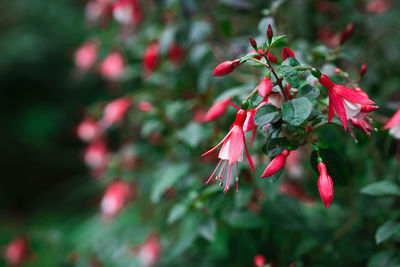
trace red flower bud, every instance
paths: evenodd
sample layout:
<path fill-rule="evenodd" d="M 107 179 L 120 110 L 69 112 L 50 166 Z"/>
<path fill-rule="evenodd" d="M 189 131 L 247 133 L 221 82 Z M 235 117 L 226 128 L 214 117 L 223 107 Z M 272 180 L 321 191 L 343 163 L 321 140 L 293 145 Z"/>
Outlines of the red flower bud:
<path fill-rule="evenodd" d="M 271 25 L 268 25 L 268 28 L 266 33 L 268 40 L 269 43 L 271 43 L 273 35 L 273 31 Z"/>
<path fill-rule="evenodd" d="M 233 61 L 226 61 L 220 64 L 214 69 L 213 76 L 223 76 L 227 75 L 232 72 L 235 68 L 235 67 L 239 65 L 240 60 L 237 60 Z"/>
<path fill-rule="evenodd" d="M 158 41 L 154 41 L 148 46 L 144 52 L 142 62 L 143 69 L 145 73 L 150 74 L 156 70 L 158 66 L 159 62 L 160 50 L 160 46 Z"/>
<path fill-rule="evenodd" d="M 366 63 L 364 64 L 363 64 L 360 70 L 360 75 L 361 77 L 364 76 L 367 70 L 368 64 Z"/>
<path fill-rule="evenodd" d="M 257 50 L 257 44 L 253 37 L 249 36 L 249 41 L 252 47 L 256 50 Z"/>
<path fill-rule="evenodd" d="M 266 168 L 261 177 L 262 178 L 268 177 L 278 172 L 284 165 L 286 161 L 287 157 L 290 153 L 291 152 L 287 149 L 284 150 L 284 151 L 273 159 Z"/>
<path fill-rule="evenodd" d="M 204 117 L 204 122 L 207 122 L 215 120 L 225 113 L 228 107 L 230 102 L 230 98 L 225 99 L 220 101 L 218 101 L 211 106 L 211 107 L 207 112 Z"/>
<path fill-rule="evenodd" d="M 266 264 L 267 263 L 265 257 L 262 255 L 259 254 L 255 256 L 254 259 L 254 266 L 257 267 L 264 267 Z"/>
<path fill-rule="evenodd" d="M 295 57 L 295 56 L 293 52 L 290 48 L 286 47 L 285 46 L 282 50 L 282 59 L 283 61 L 290 57 L 296 58 Z"/>
<path fill-rule="evenodd" d="M 277 63 L 278 59 L 277 61 L 277 58 L 270 53 L 268 53 L 267 56 L 268 60 L 272 63 Z"/>
<path fill-rule="evenodd" d="M 270 78 L 271 77 L 266 76 L 260 83 L 258 86 L 258 93 L 261 97 L 265 98 L 268 97 L 272 90 L 272 84 Z"/>
<path fill-rule="evenodd" d="M 318 79 L 321 84 L 329 90 L 333 88 L 335 85 L 330 79 L 329 77 L 323 74 L 318 78 Z"/>
<path fill-rule="evenodd" d="M 329 208 L 332 202 L 334 193 L 333 182 L 331 178 L 328 174 L 326 168 L 326 166 L 322 161 L 318 163 L 318 169 L 320 173 L 320 175 L 318 181 L 318 187 L 322 201 L 327 209 Z"/>
<path fill-rule="evenodd" d="M 340 35 L 340 44 L 342 44 L 353 34 L 354 30 L 355 26 L 354 28 L 354 23 L 349 23 L 346 28 L 346 29 L 343 30 Z"/>
<path fill-rule="evenodd" d="M 182 60 L 184 55 L 184 51 L 180 45 L 174 42 L 171 45 L 169 48 L 168 53 L 168 60 L 172 63 L 176 65 L 180 64 Z"/>

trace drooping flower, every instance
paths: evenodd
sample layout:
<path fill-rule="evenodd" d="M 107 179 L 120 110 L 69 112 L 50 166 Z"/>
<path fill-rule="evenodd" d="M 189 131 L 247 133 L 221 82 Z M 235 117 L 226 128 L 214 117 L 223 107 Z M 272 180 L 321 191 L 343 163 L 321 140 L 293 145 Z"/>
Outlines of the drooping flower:
<path fill-rule="evenodd" d="M 323 163 L 321 158 L 319 158 L 318 161 L 318 168 L 320 175 L 318 181 L 318 187 L 321 198 L 326 208 L 329 209 L 330 206 L 332 202 L 334 193 L 333 182 L 331 178 L 328 174 L 326 169 L 326 165 Z"/>
<path fill-rule="evenodd" d="M 254 259 L 254 266 L 257 267 L 263 267 L 265 266 L 267 262 L 264 256 L 260 254 L 259 254 L 255 256 Z"/>
<path fill-rule="evenodd" d="M 203 121 L 205 122 L 209 122 L 217 119 L 225 113 L 230 103 L 230 98 L 228 98 L 215 102 L 207 112 L 204 117 Z"/>
<path fill-rule="evenodd" d="M 118 0 L 112 5 L 113 15 L 114 19 L 122 24 L 128 25 L 133 24 L 135 25 L 139 24 L 142 18 L 142 12 L 138 3 L 137 0 Z"/>
<path fill-rule="evenodd" d="M 285 46 L 282 50 L 282 61 L 284 61 L 288 58 L 291 57 L 295 58 L 295 56 L 293 52 L 290 48 L 286 47 Z"/>
<path fill-rule="evenodd" d="M 7 262 L 9 266 L 21 266 L 24 262 L 28 260 L 30 255 L 30 249 L 28 241 L 29 240 L 25 237 L 20 236 L 15 238 L 14 238 L 10 243 L 5 246 L 4 251 L 4 257 Z"/>
<path fill-rule="evenodd" d="M 225 185 L 224 192 L 226 193 L 229 188 L 231 183 L 232 174 L 234 167 L 235 162 L 236 164 L 236 191 L 238 191 L 238 183 L 239 179 L 238 174 L 238 162 L 243 160 L 243 148 L 245 148 L 247 158 L 251 167 L 255 171 L 253 163 L 247 148 L 243 127 L 246 117 L 246 110 L 240 109 L 237 114 L 235 121 L 232 127 L 228 133 L 218 145 L 213 148 L 202 155 L 203 156 L 211 153 L 215 150 L 222 145 L 221 149 L 218 156 L 220 160 L 217 166 L 207 181 L 206 184 L 210 182 L 216 172 L 222 163 L 220 170 L 216 178 L 220 180 L 220 185 L 222 186 L 225 178 L 225 174 L 227 173 L 227 177 L 225 181 Z"/>
<path fill-rule="evenodd" d="M 143 54 L 142 62 L 143 70 L 145 74 L 145 75 L 149 75 L 154 72 L 157 68 L 159 63 L 160 57 L 160 46 L 158 40 L 155 40 L 146 48 Z"/>
<path fill-rule="evenodd" d="M 213 76 L 223 76 L 227 75 L 232 72 L 233 72 L 236 67 L 240 64 L 240 60 L 238 59 L 237 59 L 233 61 L 226 61 L 220 64 L 215 68 L 213 72 Z"/>
<path fill-rule="evenodd" d="M 313 75 L 319 76 L 318 79 L 321 84 L 328 89 L 329 97 L 329 104 L 328 121 L 332 121 L 335 111 L 343 125 L 345 130 L 347 130 L 347 121 L 353 118 L 357 118 L 357 119 L 366 123 L 367 122 L 365 116 L 360 112 L 363 105 L 371 105 L 376 104 L 371 100 L 370 100 L 366 93 L 362 92 L 358 90 L 351 89 L 341 85 L 335 84 L 331 81 L 329 77 L 323 74 L 318 74 L 314 73 Z"/>
<path fill-rule="evenodd" d="M 97 136 L 98 136 L 101 130 L 96 121 L 92 119 L 86 119 L 79 123 L 79 125 L 77 127 L 77 136 L 83 141 L 87 142 L 91 141 Z"/>
<path fill-rule="evenodd" d="M 121 79 L 125 71 L 125 63 L 123 57 L 121 53 L 117 51 L 113 51 L 115 52 L 111 52 L 100 64 L 99 67 L 99 71 L 102 76 L 107 79 L 112 81 L 116 81 Z"/>
<path fill-rule="evenodd" d="M 89 168 L 95 169 L 101 167 L 106 161 L 107 153 L 107 149 L 105 143 L 101 140 L 94 140 L 86 149 L 84 155 L 84 160 L 86 164 Z"/>
<path fill-rule="evenodd" d="M 75 64 L 78 69 L 85 71 L 92 67 L 96 60 L 98 52 L 98 46 L 96 42 L 92 41 L 88 41 L 83 44 L 75 51 L 74 58 Z"/>
<path fill-rule="evenodd" d="M 122 97 L 107 104 L 105 108 L 104 109 L 104 115 L 100 122 L 103 126 L 108 127 L 122 119 L 126 112 L 132 104 L 133 100 L 131 98 L 127 97 Z"/>
<path fill-rule="evenodd" d="M 269 76 L 265 76 L 264 78 L 257 87 L 258 93 L 261 97 L 265 98 L 269 96 L 272 90 L 272 84 Z"/>
<path fill-rule="evenodd" d="M 107 219 L 113 218 L 123 207 L 124 204 L 131 193 L 131 186 L 124 181 L 120 180 L 115 180 L 108 186 L 101 201 L 100 205 L 102 216 Z"/>
<path fill-rule="evenodd" d="M 290 153 L 290 151 L 289 149 L 285 149 L 282 153 L 276 156 L 268 165 L 261 176 L 261 178 L 263 178 L 271 176 L 279 171 L 285 164 L 287 158 Z"/>
<path fill-rule="evenodd" d="M 385 130 L 390 129 L 389 132 L 389 133 L 397 139 L 400 139 L 400 107 L 395 114 L 389 120 L 385 125 L 384 128 Z"/>

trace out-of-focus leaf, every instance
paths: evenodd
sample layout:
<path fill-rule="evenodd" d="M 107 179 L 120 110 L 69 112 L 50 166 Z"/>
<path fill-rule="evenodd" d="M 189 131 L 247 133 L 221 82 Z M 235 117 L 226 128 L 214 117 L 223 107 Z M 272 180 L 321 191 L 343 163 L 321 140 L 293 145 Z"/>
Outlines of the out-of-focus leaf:
<path fill-rule="evenodd" d="M 199 228 L 199 235 L 200 235 L 204 238 L 210 242 L 212 242 L 215 240 L 215 236 L 217 231 L 217 223 L 215 219 L 213 218 L 209 218 L 209 219 L 202 223 Z"/>
<path fill-rule="evenodd" d="M 397 222 L 392 220 L 389 220 L 384 224 L 379 227 L 375 235 L 375 240 L 377 244 L 378 244 L 386 240 L 396 233 L 396 232 L 400 233 L 400 223 Z"/>
<path fill-rule="evenodd" d="M 369 195 L 378 196 L 392 195 L 396 196 L 400 196 L 400 187 L 394 183 L 390 181 L 381 181 L 368 185 L 362 189 L 361 188 L 361 193 Z"/>
<path fill-rule="evenodd" d="M 186 205 L 182 203 L 179 203 L 174 206 L 173 207 L 169 213 L 167 220 L 167 223 L 170 224 L 171 224 L 180 219 L 185 214 L 187 210 L 187 206 Z"/>
<path fill-rule="evenodd" d="M 240 186 L 239 184 L 239 191 L 235 193 L 235 206 L 236 208 L 240 208 L 247 204 L 251 197 L 253 192 L 253 188 L 252 187 L 244 186 Z"/>
<path fill-rule="evenodd" d="M 260 216 L 253 213 L 249 211 L 234 211 L 227 216 L 226 220 L 230 225 L 241 228 L 257 228 L 261 226 L 262 226 L 263 222 Z"/>
<path fill-rule="evenodd" d="M 270 47 L 273 47 L 277 45 L 281 42 L 287 37 L 289 36 L 287 35 L 280 35 L 278 36 L 273 36 L 273 38 L 272 38 Z"/>
<path fill-rule="evenodd" d="M 192 147 L 196 147 L 203 139 L 204 136 L 206 136 L 206 129 L 201 125 L 197 123 L 191 123 L 181 130 L 177 132 L 177 136 L 183 141 Z"/>

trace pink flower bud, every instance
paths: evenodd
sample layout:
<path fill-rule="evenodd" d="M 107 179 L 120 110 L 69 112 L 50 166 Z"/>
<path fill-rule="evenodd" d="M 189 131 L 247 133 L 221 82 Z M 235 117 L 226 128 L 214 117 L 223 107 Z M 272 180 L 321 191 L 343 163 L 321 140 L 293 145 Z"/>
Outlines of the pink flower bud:
<path fill-rule="evenodd" d="M 253 37 L 249 36 L 249 41 L 251 45 L 254 49 L 257 49 L 257 44 Z"/>
<path fill-rule="evenodd" d="M 254 259 L 254 266 L 257 267 L 264 267 L 266 264 L 267 263 L 265 257 L 262 255 L 259 254 L 255 256 Z"/>
<path fill-rule="evenodd" d="M 282 50 L 282 61 L 284 61 L 288 58 L 291 57 L 295 58 L 295 56 L 293 52 L 290 48 L 286 47 L 285 46 Z"/>
<path fill-rule="evenodd" d="M 327 209 L 329 208 L 332 202 L 334 193 L 333 182 L 331 178 L 327 173 L 325 164 L 322 161 L 318 163 L 318 169 L 320 173 L 320 175 L 318 181 L 318 187 L 322 201 Z"/>
<path fill-rule="evenodd" d="M 236 60 L 232 61 L 226 61 L 220 64 L 215 68 L 213 72 L 213 76 L 223 76 L 227 75 L 233 71 L 234 71 L 235 67 L 237 67 L 239 64 L 240 60 Z"/>
<path fill-rule="evenodd" d="M 100 205 L 101 207 L 101 211 L 102 215 L 106 218 L 111 218 L 115 216 L 122 208 L 128 197 L 131 193 L 131 188 L 129 184 L 121 180 L 115 180 L 110 184 L 106 190 Z"/>
<path fill-rule="evenodd" d="M 77 136 L 82 140 L 87 142 L 92 140 L 99 134 L 100 130 L 98 125 L 95 120 L 89 119 L 85 119 L 78 125 L 77 130 Z"/>
<path fill-rule="evenodd" d="M 273 31 L 271 26 L 269 23 L 268 28 L 266 33 L 268 41 L 270 43 L 273 37 Z"/>
<path fill-rule="evenodd" d="M 154 41 L 148 46 L 144 52 L 142 61 L 143 71 L 148 74 L 150 74 L 156 70 L 159 64 L 160 50 L 159 42 L 158 41 Z"/>
<path fill-rule="evenodd" d="M 287 157 L 290 153 L 291 152 L 287 149 L 284 150 L 284 151 L 273 159 L 266 168 L 262 175 L 261 174 L 261 178 L 263 178 L 271 176 L 279 171 L 285 164 Z"/>
<path fill-rule="evenodd" d="M 277 58 L 270 53 L 268 53 L 267 56 L 268 60 L 272 63 L 277 63 L 278 59 L 277 61 Z"/>
<path fill-rule="evenodd" d="M 138 103 L 138 107 L 139 111 L 146 113 L 151 111 L 153 109 L 153 105 L 150 102 L 146 101 L 141 101 Z"/>
<path fill-rule="evenodd" d="M 4 257 L 7 262 L 8 262 L 9 266 L 21 266 L 24 262 L 28 260 L 30 254 L 30 250 L 29 245 L 27 238 L 23 237 L 17 237 L 14 239 L 7 245 L 6 246 L 4 250 Z"/>
<path fill-rule="evenodd" d="M 354 33 L 354 29 L 355 29 L 354 23 L 349 23 L 345 29 L 341 32 L 340 37 L 340 42 L 338 43 L 342 44 Z"/>
<path fill-rule="evenodd" d="M 366 62 L 365 65 L 364 63 L 360 69 L 360 75 L 361 77 L 365 75 L 366 71 L 367 71 L 368 65 Z"/>
<path fill-rule="evenodd" d="M 134 24 L 139 24 L 141 20 L 142 16 L 142 12 L 136 0 L 118 0 L 112 5 L 113 16 L 115 20 L 122 24 L 127 24 L 125 25 Z"/>
<path fill-rule="evenodd" d="M 272 84 L 269 76 L 265 76 L 263 80 L 262 80 L 258 86 L 258 94 L 263 98 L 265 98 L 269 96 L 272 90 Z"/>
<path fill-rule="evenodd" d="M 105 126 L 109 126 L 117 122 L 122 119 L 122 118 L 132 103 L 132 99 L 131 99 L 127 97 L 123 97 L 123 98 L 118 99 L 111 102 L 107 104 L 104 110 L 104 116 L 102 119 L 102 123 L 105 123 Z"/>
<path fill-rule="evenodd" d="M 106 159 L 107 149 L 103 141 L 101 140 L 97 140 L 93 142 L 86 148 L 84 156 L 84 160 L 85 162 L 88 166 L 89 167 L 93 169 L 97 168 L 104 164 Z"/>
<path fill-rule="evenodd" d="M 151 234 L 145 241 L 141 246 L 141 247 L 139 251 L 139 257 L 142 264 L 142 266 L 148 267 L 153 266 L 156 264 L 159 259 L 161 255 L 161 245 L 160 238 L 159 236 L 155 234 Z"/>
<path fill-rule="evenodd" d="M 259 54 L 265 54 L 265 50 L 261 49 L 258 49 L 257 51 Z M 261 60 L 262 56 L 261 55 L 257 55 L 253 57 L 256 58 L 254 59 Z M 256 52 L 256 51 L 257 50 L 252 50 L 249 52 Z"/>
<path fill-rule="evenodd" d="M 93 41 L 87 41 L 87 42 L 80 46 L 76 51 L 74 57 L 76 67 L 82 70 L 87 70 L 92 67 L 96 60 L 98 52 L 98 48 L 96 43 Z"/>
<path fill-rule="evenodd" d="M 99 69 L 101 75 L 105 78 L 111 80 L 117 80 L 121 79 L 124 73 L 124 71 L 125 65 L 124 60 L 120 52 L 115 51 L 115 52 L 110 53 L 100 64 Z"/>
<path fill-rule="evenodd" d="M 230 102 L 230 98 L 229 98 L 222 100 L 218 101 L 212 105 L 210 109 L 207 112 L 204 117 L 204 122 L 207 122 L 212 121 L 217 119 L 225 113 L 228 107 Z"/>
<path fill-rule="evenodd" d="M 176 65 L 180 64 L 182 60 L 184 55 L 184 51 L 179 44 L 173 42 L 169 48 L 168 55 L 168 60 L 172 63 Z"/>
<path fill-rule="evenodd" d="M 367 12 L 378 14 L 381 14 L 385 12 L 392 6 L 394 1 L 390 0 L 370 0 L 367 5 L 366 8 Z"/>

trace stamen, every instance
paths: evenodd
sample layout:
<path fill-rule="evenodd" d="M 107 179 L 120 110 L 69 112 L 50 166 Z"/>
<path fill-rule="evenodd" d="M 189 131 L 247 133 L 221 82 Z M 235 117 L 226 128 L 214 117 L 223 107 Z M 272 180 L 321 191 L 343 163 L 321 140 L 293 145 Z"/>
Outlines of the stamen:
<path fill-rule="evenodd" d="M 214 175 L 218 168 L 222 160 L 223 159 L 221 159 L 218 164 L 216 168 L 215 168 L 213 172 L 209 178 L 206 182 L 206 184 L 208 184 Z"/>
<path fill-rule="evenodd" d="M 229 165 L 227 180 L 226 187 L 225 185 L 224 193 L 225 193 L 229 190 L 230 182 L 231 184 L 231 179 L 233 168 L 233 164 L 231 165 Z"/>

